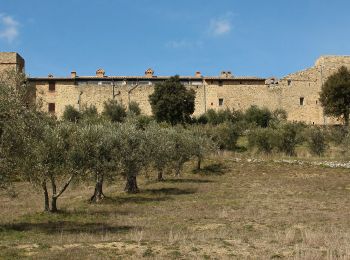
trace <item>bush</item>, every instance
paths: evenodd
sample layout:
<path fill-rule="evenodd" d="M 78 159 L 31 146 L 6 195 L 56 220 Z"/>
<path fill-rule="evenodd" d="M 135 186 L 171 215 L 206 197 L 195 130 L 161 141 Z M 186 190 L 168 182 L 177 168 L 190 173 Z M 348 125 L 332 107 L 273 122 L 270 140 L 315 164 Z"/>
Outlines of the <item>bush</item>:
<path fill-rule="evenodd" d="M 347 127 L 341 126 L 330 126 L 327 130 L 327 137 L 328 141 L 333 143 L 337 145 L 341 145 L 344 141 L 348 135 L 349 132 Z"/>
<path fill-rule="evenodd" d="M 230 122 L 235 123 L 239 121 L 243 120 L 243 113 L 239 111 L 231 110 L 227 108 L 228 109 L 215 111 L 214 109 L 210 109 L 205 113 L 200 116 L 197 120 L 198 123 L 205 124 L 209 123 L 210 124 L 215 125 L 222 124 L 226 122 Z"/>
<path fill-rule="evenodd" d="M 296 146 L 301 143 L 303 142 L 303 137 L 301 134 L 305 126 L 303 124 L 297 123 L 285 123 L 287 124 L 283 124 L 276 129 L 277 133 L 276 138 L 278 150 L 285 153 L 286 155 L 290 156 L 294 156 L 296 155 L 295 150 Z"/>
<path fill-rule="evenodd" d="M 226 122 L 213 127 L 209 127 L 209 134 L 212 138 L 214 142 L 216 142 L 220 150 L 224 149 L 233 150 L 236 148 L 237 141 L 240 135 L 241 135 L 242 129 L 236 124 L 231 123 L 233 122 Z"/>
<path fill-rule="evenodd" d="M 254 123 L 258 126 L 265 128 L 268 127 L 269 123 L 272 118 L 272 113 L 266 108 L 259 108 L 256 106 L 251 106 L 245 113 L 244 117 L 247 122 L 250 123 Z"/>
<path fill-rule="evenodd" d="M 275 127 L 279 124 L 286 122 L 287 118 L 287 112 L 285 110 L 281 109 L 277 109 L 272 112 L 272 117 L 269 123 L 269 126 Z"/>
<path fill-rule="evenodd" d="M 142 130 L 146 129 L 147 126 L 153 121 L 154 121 L 153 117 L 145 115 L 140 115 L 136 117 L 136 121 L 135 123 L 137 128 L 140 129 L 144 129 Z"/>
<path fill-rule="evenodd" d="M 259 152 L 264 152 L 262 153 L 270 154 L 273 150 L 276 145 L 276 133 L 274 129 L 268 128 L 256 128 L 255 130 L 251 131 L 248 135 L 248 146 L 250 149 L 255 148 L 257 148 Z"/>
<path fill-rule="evenodd" d="M 127 115 L 125 107 L 117 102 L 116 100 L 110 100 L 106 102 L 104 102 L 104 109 L 102 113 L 102 115 L 106 117 L 108 119 L 113 122 L 123 122 L 125 118 Z"/>
<path fill-rule="evenodd" d="M 129 105 L 129 110 L 132 114 L 136 115 L 140 115 L 141 114 L 141 110 L 138 103 L 134 101 L 131 101 Z"/>
<path fill-rule="evenodd" d="M 66 106 L 63 114 L 63 119 L 66 121 L 74 122 L 78 122 L 81 118 L 82 115 L 81 114 L 78 110 L 71 105 L 67 105 L 69 106 Z"/>
<path fill-rule="evenodd" d="M 208 123 L 208 119 L 206 114 L 203 114 L 201 115 L 197 118 L 193 118 L 193 123 L 202 124 L 206 124 Z"/>
<path fill-rule="evenodd" d="M 319 127 L 309 129 L 307 135 L 307 141 L 309 149 L 311 153 L 318 156 L 322 156 L 324 153 L 327 147 L 326 140 L 326 138 L 324 134 Z"/>
<path fill-rule="evenodd" d="M 81 117 L 84 118 L 90 119 L 95 118 L 99 117 L 98 116 L 98 113 L 97 108 L 93 105 L 92 105 L 88 107 L 83 109 L 83 111 L 81 113 Z"/>

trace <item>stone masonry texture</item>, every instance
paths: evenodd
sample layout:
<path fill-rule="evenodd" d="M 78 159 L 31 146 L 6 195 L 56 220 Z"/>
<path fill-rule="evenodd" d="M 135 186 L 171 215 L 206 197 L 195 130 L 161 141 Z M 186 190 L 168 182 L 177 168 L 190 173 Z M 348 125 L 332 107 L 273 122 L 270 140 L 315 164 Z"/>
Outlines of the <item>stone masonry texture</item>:
<path fill-rule="evenodd" d="M 244 111 L 253 105 L 260 107 L 265 107 L 271 110 L 284 109 L 288 114 L 288 120 L 320 125 L 341 123 L 335 119 L 324 116 L 322 107 L 319 101 L 319 95 L 322 85 L 330 75 L 337 71 L 342 66 L 350 67 L 350 56 L 321 56 L 315 63 L 315 65 L 302 71 L 290 74 L 278 80 L 272 78 L 268 79 L 253 77 L 237 77 L 228 72 L 223 73 L 219 76 L 213 77 L 202 76 L 198 71 L 194 76 L 180 77 L 182 83 L 196 92 L 195 109 L 194 115 L 199 116 L 209 109 L 217 110 L 226 108 Z M 95 76 L 80 76 L 74 71 L 70 77 L 56 77 L 52 76 L 36 78 L 29 78 L 30 83 L 34 85 L 36 92 L 36 100 L 41 103 L 43 111 L 48 111 L 49 103 L 54 103 L 56 116 L 61 117 L 67 105 L 71 105 L 81 110 L 91 105 L 95 105 L 100 113 L 103 109 L 103 103 L 111 99 L 115 99 L 127 108 L 130 101 L 138 102 L 143 114 L 152 115 L 151 107 L 148 100 L 149 95 L 153 92 L 155 84 L 167 79 L 169 77 L 155 76 L 149 68 L 143 76 L 106 76 L 103 70 L 99 69 Z M 24 60 L 16 53 L 0 53 L 0 74 L 6 69 L 24 70 Z M 49 88 L 50 82 L 53 87 Z"/>

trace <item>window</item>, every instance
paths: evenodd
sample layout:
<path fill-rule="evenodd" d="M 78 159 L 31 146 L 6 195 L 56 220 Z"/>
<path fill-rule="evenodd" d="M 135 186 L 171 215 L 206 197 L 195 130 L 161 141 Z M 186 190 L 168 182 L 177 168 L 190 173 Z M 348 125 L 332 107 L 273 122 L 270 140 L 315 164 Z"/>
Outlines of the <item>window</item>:
<path fill-rule="evenodd" d="M 223 100 L 224 102 L 223 98 L 219 98 L 219 106 L 223 106 Z"/>
<path fill-rule="evenodd" d="M 218 84 L 219 86 L 223 86 L 223 82 L 221 81 L 219 81 Z"/>
<path fill-rule="evenodd" d="M 54 92 L 55 90 L 55 82 L 49 82 L 49 90 L 50 92 Z"/>
<path fill-rule="evenodd" d="M 303 106 L 304 104 L 304 97 L 300 97 L 300 106 Z"/>
<path fill-rule="evenodd" d="M 288 80 L 287 83 L 288 81 L 288 86 L 290 86 L 292 81 L 293 80 Z"/>
<path fill-rule="evenodd" d="M 51 113 L 55 113 L 55 103 L 49 103 L 48 106 L 48 112 Z"/>
<path fill-rule="evenodd" d="M 316 106 L 318 104 L 318 100 L 316 100 Z"/>

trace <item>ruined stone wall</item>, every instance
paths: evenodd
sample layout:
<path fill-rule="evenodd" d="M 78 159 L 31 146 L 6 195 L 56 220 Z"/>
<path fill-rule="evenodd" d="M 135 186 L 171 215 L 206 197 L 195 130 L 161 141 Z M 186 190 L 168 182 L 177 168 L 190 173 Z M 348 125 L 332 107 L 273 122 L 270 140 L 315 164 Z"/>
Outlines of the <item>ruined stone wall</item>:
<path fill-rule="evenodd" d="M 311 124 L 317 124 L 321 125 L 326 124 L 332 124 L 341 123 L 341 122 L 331 117 L 324 116 L 323 109 L 319 101 L 319 95 L 321 91 L 322 85 L 327 79 L 331 75 L 337 71 L 342 66 L 346 66 L 350 69 L 350 56 L 321 56 L 316 62 L 314 66 L 308 69 L 288 75 L 280 80 L 277 88 L 281 88 L 281 108 L 287 111 L 289 120 L 294 121 L 302 121 Z M 303 104 L 301 104 L 301 98 L 303 98 Z"/>
<path fill-rule="evenodd" d="M 278 84 L 274 83 L 265 84 L 261 81 L 251 80 L 221 80 L 222 84 L 218 83 L 220 79 L 205 79 L 202 81 L 195 81 L 186 86 L 196 91 L 195 110 L 194 115 L 199 116 L 209 109 L 223 109 L 228 108 L 238 110 L 245 110 L 254 105 L 272 110 L 279 108 L 286 110 L 288 114 L 288 120 L 295 121 L 301 121 L 311 124 L 333 124 L 339 122 L 333 118 L 324 116 L 322 107 L 319 101 L 319 94 L 321 90 L 321 86 L 330 75 L 337 71 L 339 67 L 344 65 L 350 68 L 350 56 L 324 56 L 317 60 L 314 67 L 288 75 L 280 80 Z M 107 82 L 99 84 L 88 80 L 85 82 L 77 81 L 73 80 L 56 81 L 56 87 L 55 91 L 49 91 L 48 81 L 44 82 L 35 82 L 37 90 L 37 97 L 43 101 L 43 110 L 48 111 L 48 103 L 55 103 L 56 116 L 61 117 L 66 106 L 71 105 L 77 108 L 81 108 L 92 105 L 96 106 L 100 113 L 103 109 L 103 105 L 105 101 L 113 98 L 113 86 Z M 130 101 L 138 102 L 143 114 L 152 115 L 151 107 L 148 100 L 149 95 L 154 91 L 154 84 L 141 84 L 137 86 L 133 85 L 118 83 L 114 89 L 114 98 L 126 107 Z M 77 103 L 80 95 L 80 105 Z"/>
<path fill-rule="evenodd" d="M 9 70 L 13 70 L 17 72 L 23 72 L 24 70 L 24 60 L 21 56 L 14 52 L 0 52 L 0 73 L 2 73 Z"/>

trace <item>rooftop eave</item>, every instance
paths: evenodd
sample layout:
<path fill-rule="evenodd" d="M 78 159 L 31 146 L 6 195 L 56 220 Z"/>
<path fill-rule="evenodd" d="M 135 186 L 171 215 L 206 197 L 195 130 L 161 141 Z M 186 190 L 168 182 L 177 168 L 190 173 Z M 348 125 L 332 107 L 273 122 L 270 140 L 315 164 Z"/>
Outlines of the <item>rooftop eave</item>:
<path fill-rule="evenodd" d="M 143 76 L 106 76 L 102 77 L 90 76 L 78 76 L 73 78 L 71 77 L 29 77 L 28 79 L 31 81 L 81 81 L 88 80 L 99 81 L 122 80 L 136 80 L 153 81 L 166 80 L 172 77 L 168 76 L 155 76 L 151 78 Z M 179 76 L 180 79 L 183 80 L 199 81 L 208 80 L 232 81 L 240 81 L 244 80 L 251 81 L 261 81 L 266 80 L 265 78 L 251 77 L 236 77 L 232 78 L 212 77 L 203 77 L 183 76 Z"/>

